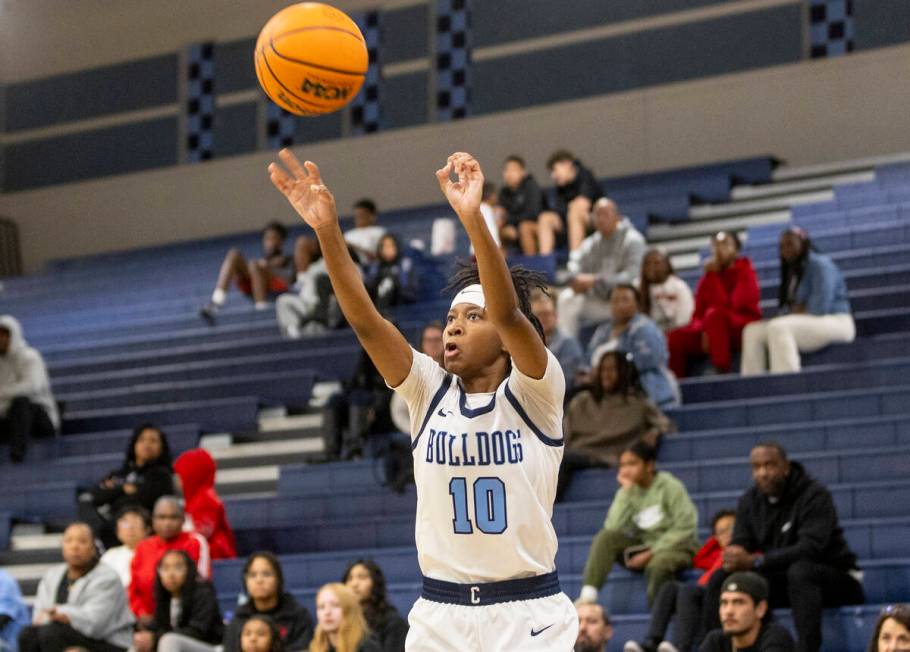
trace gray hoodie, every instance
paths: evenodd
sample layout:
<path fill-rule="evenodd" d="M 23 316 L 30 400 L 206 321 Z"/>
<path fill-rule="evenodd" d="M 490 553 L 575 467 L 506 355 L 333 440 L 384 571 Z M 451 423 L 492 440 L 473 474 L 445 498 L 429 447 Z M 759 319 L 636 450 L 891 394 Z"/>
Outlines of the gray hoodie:
<path fill-rule="evenodd" d="M 107 642 L 112 645 L 127 648 L 131 645 L 134 617 L 130 611 L 126 592 L 116 571 L 99 562 L 92 570 L 74 582 L 69 591 L 68 599 L 65 605 L 55 605 L 57 589 L 67 569 L 67 564 L 55 565 L 47 571 L 39 584 L 33 608 L 35 626 L 49 623 L 45 611 L 53 608 L 69 617 L 71 626 L 86 637 Z"/>
<path fill-rule="evenodd" d="M 0 326 L 10 332 L 10 343 L 7 353 L 0 356 L 0 416 L 6 416 L 13 398 L 23 396 L 43 408 L 56 429 L 60 429 L 60 417 L 57 406 L 52 394 L 46 366 L 40 353 L 29 346 L 23 336 L 20 324 L 13 316 L 3 315 L 0 319 Z"/>

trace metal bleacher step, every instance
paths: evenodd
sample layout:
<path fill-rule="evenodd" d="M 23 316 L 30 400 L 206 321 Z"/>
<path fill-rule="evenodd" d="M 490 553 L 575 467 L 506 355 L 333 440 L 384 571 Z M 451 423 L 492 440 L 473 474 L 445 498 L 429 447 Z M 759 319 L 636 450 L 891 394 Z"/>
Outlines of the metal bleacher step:
<path fill-rule="evenodd" d="M 840 173 L 872 169 L 879 166 L 905 162 L 910 162 L 910 152 L 903 152 L 889 155 L 803 166 L 780 166 L 772 172 L 772 178 L 775 182 L 799 179 L 806 179 Z"/>
<path fill-rule="evenodd" d="M 815 203 L 834 200 L 834 193 L 832 189 L 828 190 L 789 194 L 775 197 L 730 202 L 721 204 L 710 204 L 690 207 L 689 216 L 691 220 L 700 220 L 713 219 L 784 210 L 796 205 Z"/>
<path fill-rule="evenodd" d="M 754 185 L 742 185 L 733 187 L 730 194 L 732 200 L 741 200 L 765 198 L 794 193 L 827 190 L 836 185 L 869 182 L 875 180 L 875 172 L 870 169 L 857 172 L 839 173 L 805 179 L 798 179 L 790 181 L 779 181 L 770 183 Z"/>
<path fill-rule="evenodd" d="M 659 243 L 666 240 L 668 245 L 672 244 L 676 245 L 680 241 L 688 244 L 697 241 L 699 250 L 707 245 L 706 238 L 721 230 L 741 231 L 754 226 L 785 223 L 790 220 L 791 212 L 788 208 L 777 211 L 710 220 L 701 220 L 681 223 L 674 225 L 659 225 L 651 226 L 648 231 L 649 241 Z"/>

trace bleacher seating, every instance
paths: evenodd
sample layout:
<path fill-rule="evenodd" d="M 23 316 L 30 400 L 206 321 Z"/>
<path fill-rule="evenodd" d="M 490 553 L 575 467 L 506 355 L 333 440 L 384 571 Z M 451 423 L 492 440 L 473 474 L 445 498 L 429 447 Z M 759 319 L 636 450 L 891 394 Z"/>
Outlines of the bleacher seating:
<path fill-rule="evenodd" d="M 20 316 L 28 340 L 45 354 L 57 396 L 65 406 L 63 436 L 31 444 L 26 465 L 14 468 L 0 449 L 0 562 L 12 570 L 28 596 L 34 593 L 38 575 L 30 565 L 54 560 L 55 551 L 8 550 L 11 523 L 58 525 L 75 515 L 74 489 L 118 465 L 132 427 L 147 420 L 165 425 L 174 455 L 195 445 L 205 433 L 233 433 L 236 444 L 259 446 L 282 438 L 259 428 L 262 409 L 276 406 L 305 411 L 321 382 L 344 380 L 352 375 L 361 351 L 350 331 L 344 329 L 290 343 L 280 338 L 272 311 L 254 312 L 246 301 L 234 297 L 213 329 L 200 322 L 196 312 L 208 296 L 219 259 L 230 245 L 255 254 L 260 236 L 251 234 L 52 262 L 42 274 L 3 281 L 2 310 Z M 910 374 L 910 164 L 893 164 L 874 169 L 874 180 L 835 188 L 829 201 L 794 205 L 788 217 L 809 230 L 816 247 L 834 258 L 845 274 L 858 326 L 858 340 L 806 356 L 800 374 L 747 378 L 734 375 L 688 378 L 681 383 L 685 404 L 669 412 L 681 431 L 665 439 L 658 464 L 686 482 L 704 524 L 718 508 L 731 506 L 750 481 L 746 453 L 757 440 L 777 439 L 832 491 L 848 540 L 862 561 L 868 606 L 832 610 L 825 616 L 825 650 L 832 651 L 863 649 L 880 604 L 910 599 Z M 370 555 L 385 569 L 393 602 L 405 613 L 418 594 L 420 577 L 413 542 L 415 494 L 413 487 L 398 495 L 382 487 L 379 465 L 373 460 L 313 465 L 272 452 L 282 465 L 268 492 L 225 491 L 225 502 L 243 554 L 266 547 L 281 554 L 287 586 L 309 606 L 320 583 L 337 580 L 348 560 Z M 727 201 L 735 184 L 772 185 L 773 158 L 762 157 L 695 168 L 601 180 L 639 226 L 684 222 L 695 205 Z M 616 484 L 613 472 L 596 470 L 580 472 L 552 517 L 561 541 L 557 564 L 566 592 L 576 594 L 591 537 L 602 523 Z M 612 611 L 619 641 L 641 635 L 647 621 L 643 579 L 620 569 L 611 577 L 602 599 Z M 421 255 L 423 290 L 420 305 L 400 308 L 393 317 L 412 342 L 424 320 L 443 315 L 446 305 L 437 296 L 452 257 L 436 260 Z M 779 223 L 757 222 L 747 229 L 745 250 L 757 268 L 767 311 L 777 303 Z M 433 218 L 450 215 L 446 206 L 435 205 L 383 215 L 384 223 L 406 242 L 428 239 Z M 223 608 L 229 612 L 236 602 L 242 560 L 215 563 L 215 582 Z M 219 487 L 246 468 L 243 448 L 220 453 Z M 693 286 L 701 271 L 695 266 L 679 272 Z M 551 274 L 557 261 L 528 261 Z M 706 234 L 720 222 L 700 219 Z M 693 245 L 693 253 L 703 249 L 706 238 Z M 468 251 L 462 236 L 457 253 Z"/>

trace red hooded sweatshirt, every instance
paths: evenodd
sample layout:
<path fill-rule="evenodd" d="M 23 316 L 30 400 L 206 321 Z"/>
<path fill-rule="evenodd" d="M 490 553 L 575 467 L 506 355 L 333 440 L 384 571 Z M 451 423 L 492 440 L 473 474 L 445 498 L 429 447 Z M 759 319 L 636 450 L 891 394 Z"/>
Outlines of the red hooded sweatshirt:
<path fill-rule="evenodd" d="M 761 319 L 760 298 L 760 290 L 757 276 L 749 258 L 740 256 L 726 270 L 706 273 L 699 282 L 696 292 L 693 323 L 701 323 L 708 309 L 712 307 L 725 308 L 746 323 Z"/>
<path fill-rule="evenodd" d="M 189 532 L 181 532 L 173 539 L 165 542 L 159 535 L 154 535 L 140 542 L 135 551 L 131 564 L 131 582 L 128 588 L 130 608 L 137 617 L 154 616 L 155 608 L 154 588 L 158 562 L 170 550 L 183 550 L 196 562 L 199 575 L 206 579 L 210 579 L 211 571 L 208 547 L 204 538 L 198 534 Z"/>
<path fill-rule="evenodd" d="M 212 560 L 236 558 L 236 545 L 235 538 L 226 517 L 224 506 L 214 489 L 216 465 L 210 454 L 205 449 L 192 449 L 179 456 L 174 464 L 174 470 L 181 479 L 184 495 L 186 512 L 191 518 L 195 531 L 207 539 Z"/>
<path fill-rule="evenodd" d="M 723 559 L 723 549 L 720 545 L 715 537 L 711 536 L 693 558 L 693 566 L 705 571 L 698 580 L 698 585 L 702 586 L 706 586 L 712 575 L 715 571 L 721 567 Z"/>

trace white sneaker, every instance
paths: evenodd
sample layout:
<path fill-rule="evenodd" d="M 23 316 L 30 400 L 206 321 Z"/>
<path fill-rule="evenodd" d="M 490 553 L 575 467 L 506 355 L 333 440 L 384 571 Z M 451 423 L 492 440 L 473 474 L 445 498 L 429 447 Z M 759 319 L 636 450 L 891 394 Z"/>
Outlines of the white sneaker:
<path fill-rule="evenodd" d="M 663 641 L 657 648 L 657 652 L 679 652 L 679 650 L 671 643 L 667 641 Z"/>
<path fill-rule="evenodd" d="M 625 643 L 623 648 L 623 652 L 645 652 L 644 648 L 637 642 L 629 640 Z"/>
<path fill-rule="evenodd" d="M 594 586 L 586 585 L 582 587 L 579 597 L 576 601 L 576 604 L 582 604 L 597 603 L 598 591 Z"/>

